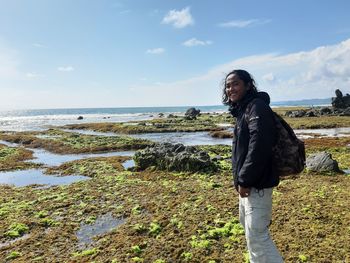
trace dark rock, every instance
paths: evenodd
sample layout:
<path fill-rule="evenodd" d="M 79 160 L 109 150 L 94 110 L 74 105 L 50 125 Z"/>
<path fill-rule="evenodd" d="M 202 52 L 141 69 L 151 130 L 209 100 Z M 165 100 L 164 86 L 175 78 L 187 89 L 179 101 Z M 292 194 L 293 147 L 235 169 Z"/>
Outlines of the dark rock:
<path fill-rule="evenodd" d="M 160 113 L 159 112 L 158 117 L 164 117 L 164 113 Z"/>
<path fill-rule="evenodd" d="M 341 173 L 343 172 L 339 169 L 337 161 L 332 159 L 332 155 L 330 153 L 324 152 L 319 152 L 321 153 L 317 153 L 310 156 L 306 159 L 306 166 L 309 170 L 319 172 L 332 172 Z"/>
<path fill-rule="evenodd" d="M 297 118 L 298 117 L 312 117 L 325 116 L 323 115 L 330 116 L 350 116 L 350 95 L 348 94 L 347 93 L 344 97 L 341 91 L 337 89 L 335 92 L 336 96 L 332 98 L 332 107 L 313 108 L 306 110 L 287 111 L 284 116 Z"/>
<path fill-rule="evenodd" d="M 327 107 L 322 107 L 319 111 L 321 115 L 327 115 L 332 113 L 332 109 L 331 109 Z"/>
<path fill-rule="evenodd" d="M 143 150 L 137 151 L 134 156 L 134 160 L 136 165 L 136 168 L 142 170 L 153 166 L 160 170 L 174 171 L 187 172 L 196 172 L 200 171 L 203 172 L 212 171 L 216 169 L 215 165 L 206 152 L 198 150 L 198 149 L 192 146 L 185 146 L 182 144 L 178 144 L 162 143 L 152 147 L 148 147 Z"/>
<path fill-rule="evenodd" d="M 308 111 L 305 113 L 305 117 L 317 117 L 316 113 L 315 112 L 311 110 L 312 111 Z"/>
<path fill-rule="evenodd" d="M 80 116 L 76 119 L 78 120 L 82 120 L 83 118 L 83 116 Z"/>
<path fill-rule="evenodd" d="M 304 110 L 297 110 L 295 111 L 287 111 L 285 114 L 285 116 L 290 117 L 296 118 L 297 117 L 305 117 L 306 113 L 306 111 Z"/>
<path fill-rule="evenodd" d="M 342 98 L 343 96 L 342 92 L 338 89 L 336 90 L 335 91 L 336 97 L 338 98 Z"/>
<path fill-rule="evenodd" d="M 336 95 L 337 96 L 332 98 L 332 106 L 335 108 L 342 109 L 350 107 L 350 95 L 348 94 L 347 93 L 344 97 L 342 93 L 338 88 L 335 92 Z"/>
<path fill-rule="evenodd" d="M 347 108 L 342 110 L 338 113 L 340 117 L 341 116 L 350 116 L 350 107 Z"/>
<path fill-rule="evenodd" d="M 185 116 L 186 119 L 196 119 L 198 115 L 199 117 L 200 113 L 200 110 L 198 109 L 196 109 L 192 107 L 193 108 L 190 108 L 186 111 Z"/>
<path fill-rule="evenodd" d="M 286 117 L 291 117 L 292 113 L 292 111 L 286 111 L 285 114 Z"/>

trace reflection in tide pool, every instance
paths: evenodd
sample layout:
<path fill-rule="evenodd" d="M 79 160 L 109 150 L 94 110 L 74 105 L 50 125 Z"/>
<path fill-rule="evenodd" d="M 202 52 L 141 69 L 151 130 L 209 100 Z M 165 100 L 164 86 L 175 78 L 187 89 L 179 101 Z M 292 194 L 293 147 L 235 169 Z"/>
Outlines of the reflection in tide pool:
<path fill-rule="evenodd" d="M 135 151 L 113 152 L 106 153 L 84 154 L 63 154 L 65 155 L 55 154 L 42 149 L 30 149 L 34 152 L 33 156 L 37 159 L 30 160 L 30 162 L 43 164 L 47 166 L 57 166 L 62 164 L 66 162 L 83 159 L 87 158 L 100 157 L 124 156 L 133 156 L 134 152 Z"/>
<path fill-rule="evenodd" d="M 28 162 L 37 163 L 42 164 L 46 166 L 58 166 L 66 162 L 83 159 L 87 158 L 100 157 L 124 156 L 133 156 L 135 152 L 133 151 L 107 152 L 109 153 L 96 153 L 74 154 L 57 154 L 49 152 L 43 149 L 35 149 L 29 148 L 33 153 L 34 159 L 28 160 Z M 0 140 L 0 144 L 6 145 L 10 147 L 17 147 L 21 146 L 21 145 Z"/>
<path fill-rule="evenodd" d="M 101 216 L 97 218 L 93 224 L 88 224 L 82 223 L 79 230 L 78 230 L 76 234 L 79 242 L 79 247 L 83 248 L 84 247 L 89 245 L 93 242 L 92 238 L 95 236 L 103 234 L 108 232 L 112 230 L 125 222 L 124 218 L 115 219 L 110 212 L 106 214 Z"/>
<path fill-rule="evenodd" d="M 5 172 L 0 172 L 0 184 L 13 185 L 17 187 L 22 187 L 35 184 L 52 186 L 55 185 L 65 185 L 70 184 L 74 182 L 86 180 L 91 178 L 84 176 L 64 176 L 60 177 L 48 175 L 43 174 L 43 171 L 38 169 L 31 169 L 29 170 L 25 170 Z"/>
<path fill-rule="evenodd" d="M 130 159 L 132 160 L 128 160 L 122 163 L 122 164 L 125 170 L 126 169 L 131 168 L 135 166 L 135 164 L 134 160 Z"/>
<path fill-rule="evenodd" d="M 224 139 L 214 138 L 210 136 L 208 132 L 173 132 L 169 133 L 156 133 L 142 134 L 138 134 L 128 135 L 136 138 L 147 139 L 157 142 L 181 143 L 187 146 L 200 145 L 215 145 L 219 144 L 230 145 L 232 144 L 232 139 L 228 138 L 229 139 Z"/>

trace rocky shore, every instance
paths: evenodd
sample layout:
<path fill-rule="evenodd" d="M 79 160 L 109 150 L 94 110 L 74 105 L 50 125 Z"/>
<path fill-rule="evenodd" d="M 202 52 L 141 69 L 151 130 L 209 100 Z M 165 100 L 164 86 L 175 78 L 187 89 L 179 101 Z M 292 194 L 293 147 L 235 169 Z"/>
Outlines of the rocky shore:
<path fill-rule="evenodd" d="M 144 262 L 159 263 L 182 262 L 208 263 L 245 262 L 247 256 L 244 232 L 238 221 L 237 194 L 232 186 L 231 149 L 230 145 L 206 145 L 188 146 L 177 143 L 159 143 L 149 140 L 135 138 L 129 134 L 164 132 L 189 131 L 211 132 L 214 137 L 231 137 L 233 120 L 228 114 L 205 114 L 190 110 L 197 115 L 163 117 L 159 119 L 139 122 L 99 124 L 82 124 L 67 127 L 73 129 L 90 129 L 107 132 L 115 132 L 115 136 L 89 135 L 57 128 L 38 132 L 0 132 L 0 140 L 7 141 L 0 144 L 0 177 L 10 171 L 40 168 L 44 174 L 62 177 L 76 175 L 83 176 L 90 179 L 64 185 L 49 186 L 43 185 L 31 185 L 20 187 L 0 183 L 0 262 Z M 350 135 L 342 137 L 311 137 L 304 140 L 308 159 L 306 168 L 300 175 L 283 179 L 278 187 L 274 189 L 274 206 L 272 230 L 276 244 L 287 262 L 350 262 L 349 236 L 347 232 L 350 215 L 347 209 L 350 205 L 350 176 L 346 174 L 350 167 Z M 62 155 L 71 154 L 110 152 L 116 150 L 136 150 L 134 156 L 91 157 L 49 166 L 33 163 L 33 152 L 37 148 Z M 350 117 L 326 114 L 319 117 L 284 117 L 294 127 L 350 127 Z M 124 164 L 134 158 L 135 167 L 125 168 Z M 282 115 L 285 109 L 274 109 Z"/>

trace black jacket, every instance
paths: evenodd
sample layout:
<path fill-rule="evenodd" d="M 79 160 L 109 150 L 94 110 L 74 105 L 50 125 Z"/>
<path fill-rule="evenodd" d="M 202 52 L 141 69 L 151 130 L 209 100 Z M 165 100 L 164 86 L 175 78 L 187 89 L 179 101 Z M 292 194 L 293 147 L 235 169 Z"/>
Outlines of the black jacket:
<path fill-rule="evenodd" d="M 234 130 L 234 134 L 232 152 L 232 163 L 235 188 L 237 189 L 238 185 L 245 187 L 254 187 L 258 189 L 268 188 L 279 185 L 279 177 L 274 173 L 272 163 L 272 148 L 276 140 L 276 133 L 272 109 L 269 107 L 270 99 L 268 94 L 264 92 L 257 93 L 247 93 L 243 99 L 230 109 L 231 113 L 236 119 L 236 124 Z M 248 111 L 246 110 L 249 104 Z"/>

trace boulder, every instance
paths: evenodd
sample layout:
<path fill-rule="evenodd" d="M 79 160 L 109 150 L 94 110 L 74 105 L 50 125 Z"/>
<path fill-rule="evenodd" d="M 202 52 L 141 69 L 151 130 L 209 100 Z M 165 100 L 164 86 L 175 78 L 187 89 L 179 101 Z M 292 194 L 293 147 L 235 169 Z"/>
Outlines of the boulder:
<path fill-rule="evenodd" d="M 327 107 L 321 107 L 323 108 L 319 109 L 320 114 L 323 115 L 327 115 L 332 114 L 332 109 L 331 109 Z"/>
<path fill-rule="evenodd" d="M 305 117 L 305 116 L 307 112 L 304 110 L 297 110 L 295 111 L 287 111 L 285 114 L 285 116 L 290 117 L 296 118 L 297 117 Z"/>
<path fill-rule="evenodd" d="M 309 156 L 306 160 L 306 166 L 309 170 L 317 172 L 330 172 L 341 173 L 343 172 L 339 169 L 337 161 L 332 159 L 332 155 L 330 153 L 324 152 L 320 152 Z"/>
<path fill-rule="evenodd" d="M 82 120 L 83 118 L 83 116 L 80 116 L 76 119 L 78 120 Z"/>
<path fill-rule="evenodd" d="M 336 95 L 337 96 L 332 98 L 332 105 L 335 109 L 336 108 L 342 109 L 350 107 L 350 95 L 348 94 L 347 93 L 344 97 L 342 93 L 338 88 L 335 92 Z"/>
<path fill-rule="evenodd" d="M 216 169 L 214 162 L 210 158 L 210 156 L 206 152 L 198 150 L 198 149 L 192 146 L 185 146 L 182 144 L 161 143 L 151 147 L 148 147 L 142 150 L 136 152 L 133 158 L 135 162 L 136 169 L 143 170 L 149 167 L 155 167 L 160 170 L 174 171 L 185 172 L 205 172 L 212 171 Z"/>
<path fill-rule="evenodd" d="M 196 117 L 200 115 L 200 110 L 198 109 L 196 109 L 192 107 L 193 108 L 190 108 L 186 111 L 185 116 L 186 119 L 196 119 Z"/>
<path fill-rule="evenodd" d="M 170 114 L 166 117 L 169 118 L 176 118 L 179 117 L 173 114 Z"/>
<path fill-rule="evenodd" d="M 309 112 L 308 110 L 305 114 L 305 117 L 316 117 L 317 116 L 315 112 L 316 111 L 311 110 Z"/>
<path fill-rule="evenodd" d="M 345 109 L 338 115 L 343 116 L 350 116 L 350 107 L 349 107 Z"/>

